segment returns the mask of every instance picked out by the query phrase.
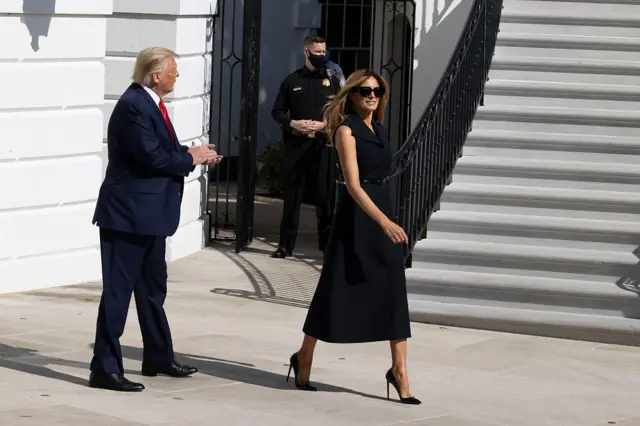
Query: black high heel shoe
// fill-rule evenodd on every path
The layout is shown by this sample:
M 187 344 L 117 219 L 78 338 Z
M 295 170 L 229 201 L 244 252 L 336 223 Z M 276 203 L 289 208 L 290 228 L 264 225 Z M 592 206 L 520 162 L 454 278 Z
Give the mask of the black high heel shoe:
M 317 388 L 313 386 L 308 383 L 304 384 L 300 384 L 298 381 L 298 374 L 299 366 L 298 353 L 296 352 L 290 357 L 290 361 L 289 370 L 287 375 L 286 382 L 290 381 L 289 380 L 292 369 L 294 373 L 294 380 L 296 388 L 300 390 L 307 391 L 317 391 Z
M 401 403 L 405 404 L 414 405 L 420 405 L 421 401 L 413 396 L 405 398 L 401 396 L 399 386 L 395 377 L 391 369 L 389 369 L 385 376 L 387 384 L 387 400 L 391 399 L 390 398 L 390 385 L 393 385 L 397 393 Z

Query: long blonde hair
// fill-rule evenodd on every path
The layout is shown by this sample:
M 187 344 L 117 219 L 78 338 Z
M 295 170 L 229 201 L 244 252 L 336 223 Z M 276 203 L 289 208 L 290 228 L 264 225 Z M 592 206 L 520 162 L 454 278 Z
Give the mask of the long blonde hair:
M 326 124 L 324 131 L 329 136 L 330 145 L 333 145 L 333 134 L 335 130 L 346 118 L 350 113 L 354 112 L 352 104 L 351 95 L 352 90 L 360 86 L 369 78 L 374 77 L 377 81 L 380 87 L 384 89 L 384 95 L 381 97 L 377 108 L 373 115 L 375 121 L 382 122 L 389 97 L 389 88 L 385 79 L 379 74 L 374 71 L 366 69 L 362 69 L 356 71 L 351 74 L 338 94 L 333 97 L 325 106 L 324 111 L 324 120 Z

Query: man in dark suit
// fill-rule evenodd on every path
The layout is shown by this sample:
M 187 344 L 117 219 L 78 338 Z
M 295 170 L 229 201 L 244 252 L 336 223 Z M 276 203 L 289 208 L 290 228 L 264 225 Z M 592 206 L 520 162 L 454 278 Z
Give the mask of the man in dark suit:
M 175 233 L 178 227 L 185 177 L 199 164 L 219 164 L 221 158 L 210 145 L 185 147 L 181 145 L 169 118 L 162 97 L 171 92 L 179 75 L 174 52 L 163 48 L 149 48 L 139 52 L 133 76 L 134 82 L 119 99 L 111 116 L 108 127 L 108 164 L 104 181 L 101 187 L 93 221 L 99 227 L 102 263 L 103 289 L 98 315 L 96 336 L 89 383 L 91 387 L 122 391 L 142 391 L 145 386 L 125 379 L 119 339 L 123 333 L 132 293 L 134 293 L 139 322 L 143 339 L 142 374 L 146 376 L 164 374 L 174 377 L 185 377 L 197 372 L 196 368 L 180 364 L 175 360 L 170 329 L 163 306 L 167 291 L 167 272 L 165 258 L 165 238 Z

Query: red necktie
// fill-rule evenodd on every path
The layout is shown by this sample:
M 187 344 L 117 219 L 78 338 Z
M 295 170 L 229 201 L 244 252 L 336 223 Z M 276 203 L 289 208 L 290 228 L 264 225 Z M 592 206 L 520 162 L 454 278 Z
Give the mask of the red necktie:
M 159 102 L 159 107 L 162 114 L 165 120 L 168 129 L 172 139 L 173 141 L 173 133 L 170 119 L 168 113 L 168 112 L 164 103 L 162 99 Z

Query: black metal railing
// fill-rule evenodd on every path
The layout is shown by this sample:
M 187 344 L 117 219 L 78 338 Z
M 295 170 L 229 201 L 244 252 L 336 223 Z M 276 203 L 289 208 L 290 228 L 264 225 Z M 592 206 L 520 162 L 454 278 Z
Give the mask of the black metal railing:
M 452 57 L 433 97 L 412 133 L 394 156 L 394 171 L 389 177 L 395 186 L 395 219 L 407 234 L 409 241 L 404 248 L 405 258 L 408 268 L 411 264 L 411 254 L 416 243 L 423 236 L 432 213 L 438 209 L 440 198 L 451 177 L 456 161 L 460 156 L 477 109 L 481 103 L 496 42 L 503 0 L 475 0 L 474 4 Z

